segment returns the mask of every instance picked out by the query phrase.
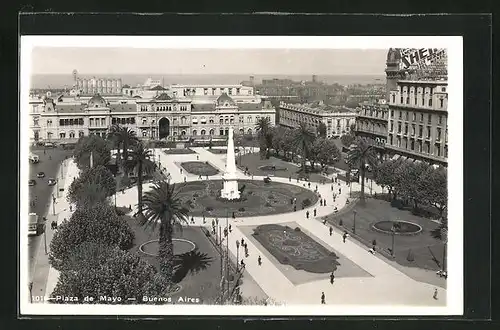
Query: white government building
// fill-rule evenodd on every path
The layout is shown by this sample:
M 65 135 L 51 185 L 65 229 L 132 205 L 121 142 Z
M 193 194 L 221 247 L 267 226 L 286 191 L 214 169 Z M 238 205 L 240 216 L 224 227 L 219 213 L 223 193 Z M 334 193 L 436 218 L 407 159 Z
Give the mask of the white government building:
M 236 134 L 256 134 L 255 125 L 260 118 L 267 117 L 273 125 L 275 121 L 275 109 L 270 102 L 263 97 L 254 94 L 253 87 L 238 85 L 171 85 L 166 88 L 160 85 L 152 86 L 149 78 L 145 85 L 134 88 L 123 87 L 118 96 L 111 83 L 111 93 L 106 94 L 82 95 L 75 93 L 54 97 L 49 93 L 43 96 L 31 95 L 29 101 L 30 141 L 75 142 L 79 137 L 93 134 L 105 136 L 111 125 L 118 124 L 133 129 L 139 138 L 160 139 L 170 139 L 174 136 L 181 138 L 208 139 L 212 136 L 228 135 L 229 127 L 233 127 Z

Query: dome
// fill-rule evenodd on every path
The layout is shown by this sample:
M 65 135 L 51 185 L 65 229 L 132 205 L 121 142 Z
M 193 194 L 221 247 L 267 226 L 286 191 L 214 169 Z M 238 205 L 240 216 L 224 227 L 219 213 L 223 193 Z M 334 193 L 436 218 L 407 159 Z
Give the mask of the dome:
M 94 108 L 96 107 L 100 108 L 108 106 L 104 98 L 98 94 L 89 99 L 88 105 L 89 109 L 90 107 Z

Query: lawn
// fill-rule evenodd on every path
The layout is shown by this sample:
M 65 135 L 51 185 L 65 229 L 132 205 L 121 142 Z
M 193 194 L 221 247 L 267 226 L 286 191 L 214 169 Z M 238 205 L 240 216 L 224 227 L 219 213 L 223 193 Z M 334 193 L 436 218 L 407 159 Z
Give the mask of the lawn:
M 318 196 L 313 192 L 299 186 L 276 182 L 272 182 L 267 184 L 262 181 L 250 180 L 239 180 L 239 189 L 243 191 L 241 200 L 228 202 L 219 198 L 223 183 L 222 180 L 199 181 L 175 184 L 178 191 L 178 196 L 186 207 L 190 210 L 190 215 L 197 216 L 218 217 L 232 216 L 233 211 L 237 217 L 246 217 L 262 215 L 280 214 L 294 211 L 294 206 L 291 202 L 295 197 L 297 205 L 296 210 L 298 211 L 302 209 L 302 203 L 306 206 L 313 205 L 318 201 Z
M 195 161 L 191 161 L 189 162 L 184 162 L 180 163 L 181 167 L 187 172 L 192 174 L 204 176 L 210 176 L 217 175 L 220 171 L 207 162 Z
M 220 291 L 220 271 L 221 267 L 220 255 L 215 248 L 207 239 L 200 227 L 184 227 L 182 232 L 174 232 L 174 238 L 180 238 L 192 241 L 200 252 L 205 253 L 213 259 L 207 269 L 196 274 L 189 274 L 179 283 L 182 288 L 179 292 L 172 295 L 173 301 L 177 301 L 177 297 L 183 297 L 200 298 L 201 302 L 214 302 Z M 159 263 L 157 257 L 147 255 L 139 251 L 140 245 L 148 241 L 153 240 L 158 238 L 158 234 L 147 231 L 137 223 L 136 219 L 125 215 L 124 219 L 128 222 L 135 234 L 134 246 L 129 251 L 133 253 L 137 253 L 145 260 L 158 269 L 159 269 Z
M 259 176 L 272 176 L 289 178 L 290 177 L 295 181 L 299 175 L 302 175 L 300 167 L 294 164 L 285 161 L 275 157 L 271 157 L 268 159 L 260 159 L 260 155 L 257 153 L 252 153 L 236 157 L 238 168 L 244 171 L 248 168 L 248 172 L 252 175 Z M 320 182 L 327 178 L 319 172 L 319 168 L 318 166 L 315 173 L 309 173 L 309 181 L 314 182 Z M 329 169 L 329 173 L 333 173 L 333 170 Z M 272 170 L 274 165 L 277 170 Z
M 206 150 L 214 154 L 225 154 L 227 153 L 227 149 L 208 149 Z
M 189 148 L 174 148 L 170 149 L 164 149 L 163 152 L 168 155 L 191 154 L 195 154 L 196 152 Z
M 377 231 L 372 226 L 379 221 L 395 221 L 400 220 L 417 224 L 422 227 L 422 231 L 415 235 L 394 235 L 394 243 L 395 261 L 404 266 L 416 267 L 433 270 L 437 270 L 441 268 L 440 263 L 442 262 L 443 250 L 443 243 L 430 235 L 431 231 L 439 226 L 438 224 L 425 218 L 414 215 L 409 211 L 401 210 L 391 206 L 389 202 L 372 198 L 366 198 L 366 206 L 362 206 L 358 203 L 352 206 L 345 212 L 334 214 L 328 216 L 326 221 L 349 232 L 353 237 L 352 231 L 355 216 L 356 228 L 356 238 L 371 248 L 373 240 L 376 240 L 377 249 L 385 255 L 390 257 L 390 250 L 392 246 L 392 235 Z M 340 220 L 342 220 L 342 226 L 340 226 Z

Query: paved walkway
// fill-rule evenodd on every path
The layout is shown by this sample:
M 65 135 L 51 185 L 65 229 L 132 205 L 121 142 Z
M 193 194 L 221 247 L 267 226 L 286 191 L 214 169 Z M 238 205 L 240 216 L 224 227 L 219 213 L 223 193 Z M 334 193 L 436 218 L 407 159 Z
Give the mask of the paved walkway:
M 246 270 L 261 287 L 266 294 L 275 301 L 290 304 L 313 304 L 320 303 L 321 292 L 325 292 L 326 304 L 365 304 L 431 306 L 445 306 L 446 290 L 439 288 L 439 300 L 433 299 L 434 286 L 414 280 L 380 258 L 370 254 L 365 247 L 349 239 L 343 244 L 342 232 L 333 227 L 333 236 L 329 236 L 329 227 L 324 225 L 319 218 L 332 213 L 335 206 L 339 210 L 346 205 L 350 188 L 345 184 L 335 184 L 332 192 L 331 183 L 318 184 L 317 191 L 327 202 L 327 206 L 313 205 L 307 209 L 280 215 L 248 217 L 227 220 L 232 227 L 232 231 L 229 235 L 229 251 L 236 256 L 236 240 L 244 238 L 248 245 L 249 257 L 245 258 Z M 298 285 L 293 285 L 274 264 L 278 261 L 267 258 L 261 251 L 262 246 L 254 244 L 238 227 L 243 226 L 255 226 L 263 224 L 295 222 L 324 242 L 332 249 L 348 258 L 374 277 L 353 278 L 349 277 L 336 279 L 333 285 L 329 283 L 329 279 L 320 280 Z M 167 155 L 157 149 L 155 154 L 160 154 L 161 165 L 170 173 L 172 182 L 199 181 L 198 176 L 181 171 L 178 163 L 188 161 L 200 161 L 207 161 L 220 170 L 220 174 L 208 178 L 212 180 L 221 179 L 225 166 L 225 155 L 212 153 L 204 148 L 192 148 L 197 154 L 179 155 Z M 137 188 L 135 187 L 117 195 L 117 205 L 126 207 L 130 205 L 135 208 L 137 201 Z M 273 181 L 309 187 L 306 182 L 274 177 Z M 210 229 L 212 219 L 207 217 L 205 225 L 200 217 L 196 217 L 194 226 L 205 226 Z M 237 179 L 251 179 L 238 169 Z M 360 185 L 353 182 L 351 191 L 360 191 Z M 382 192 L 381 186 L 373 185 L 373 191 L 378 193 Z M 263 265 L 258 265 L 257 258 L 260 254 Z M 317 210 L 316 220 L 312 218 L 313 209 Z M 316 183 L 311 183 L 310 190 L 316 190 Z M 310 211 L 310 219 L 306 219 L 305 211 Z M 144 190 L 150 189 L 150 184 L 144 184 Z M 226 219 L 219 219 L 220 223 L 225 226 Z M 263 177 L 254 176 L 254 180 L 263 180 Z M 338 194 L 334 204 L 333 193 Z

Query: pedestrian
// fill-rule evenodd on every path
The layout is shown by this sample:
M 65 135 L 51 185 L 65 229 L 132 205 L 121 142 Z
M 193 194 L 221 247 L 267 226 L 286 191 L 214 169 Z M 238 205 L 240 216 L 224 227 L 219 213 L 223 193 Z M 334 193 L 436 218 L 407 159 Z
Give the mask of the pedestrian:
M 298 211 L 297 210 L 297 206 L 295 204 L 294 206 L 294 212 Z
M 334 181 L 337 182 L 337 178 L 336 176 Z
M 258 258 L 258 265 L 261 266 L 262 262 L 261 257 L 260 255 Z
M 311 185 L 309 181 L 308 183 L 308 188 L 310 188 L 310 184 Z
M 289 182 L 291 182 L 291 176 L 289 176 Z
M 323 206 L 323 202 L 321 198 L 320 201 L 320 206 Z
M 206 180 L 209 180 L 209 176 L 207 174 L 206 176 Z
M 199 155 L 195 156 L 197 157 L 197 160 L 199 160 Z
M 293 198 L 291 198 L 290 201 L 290 205 L 293 205 Z
M 344 232 L 343 237 L 343 243 L 347 242 L 346 241 L 347 235 L 348 234 Z
M 232 226 L 233 225 L 229 224 L 229 231 L 231 234 L 232 230 Z
M 315 188 L 316 191 L 318 191 L 318 185 L 316 185 Z
M 309 211 L 307 211 L 306 214 L 306 218 L 309 219 Z
M 296 182 L 299 183 L 299 179 L 298 176 Z
M 55 220 L 51 222 L 51 229 L 53 230 L 57 229 L 57 223 Z
M 297 203 L 297 199 L 298 198 L 294 197 L 293 202 L 295 205 Z
M 242 268 L 245 268 L 245 264 L 243 258 L 240 263 Z
M 195 223 L 194 218 L 192 215 L 191 219 L 191 223 L 194 224 Z
M 325 226 L 327 221 L 326 217 L 323 219 L 323 223 Z
M 350 203 L 348 198 L 347 200 L 346 198 L 346 204 L 349 204 Z
M 215 221 L 216 220 L 212 219 L 212 227 L 215 228 Z
M 335 207 L 334 210 L 335 213 L 339 212 L 338 211 L 337 207 Z
M 248 257 L 249 255 L 247 246 L 245 244 L 244 250 L 245 248 L 245 257 Z
M 180 174 L 184 173 L 183 172 L 182 167 L 180 170 Z
M 335 278 L 334 273 L 333 271 L 330 275 L 330 283 L 333 284 L 334 282 L 334 276 Z
M 325 296 L 324 292 L 322 292 L 321 297 L 321 304 L 326 304 L 325 300 Z
M 234 221 L 235 218 L 235 212 L 232 212 L 232 217 Z
M 252 181 L 254 179 L 254 175 L 252 173 L 251 177 Z
M 70 205 L 69 208 L 70 208 L 70 212 L 72 212 L 72 205 Z
M 339 188 L 339 196 L 341 193 L 341 188 Z
M 227 237 L 228 235 L 228 228 L 226 228 L 228 227 L 224 228 L 224 236 Z
M 333 183 L 331 186 L 331 191 L 333 191 Z
M 184 176 L 184 182 L 188 181 L 187 180 L 186 176 L 185 178 Z
M 244 238 L 242 238 L 241 241 L 241 245 L 244 246 L 245 244 Z
M 334 178 L 332 176 L 331 180 L 332 184 L 334 182 Z
M 200 173 L 199 178 L 199 180 L 202 180 L 202 177 Z
M 204 214 L 203 217 L 203 224 L 206 224 L 206 220 Z
M 121 189 L 122 194 L 124 194 L 124 188 Z
M 316 216 L 317 212 L 317 211 L 315 208 L 313 211 L 313 215 Z
M 435 288 L 433 296 L 433 299 L 437 300 L 438 299 L 437 294 L 438 296 L 438 292 L 437 288 Z
M 326 199 L 323 200 L 323 205 L 326 206 L 327 206 Z
M 329 231 L 330 236 L 332 236 L 333 232 L 333 228 L 331 227 L 330 226 Z

